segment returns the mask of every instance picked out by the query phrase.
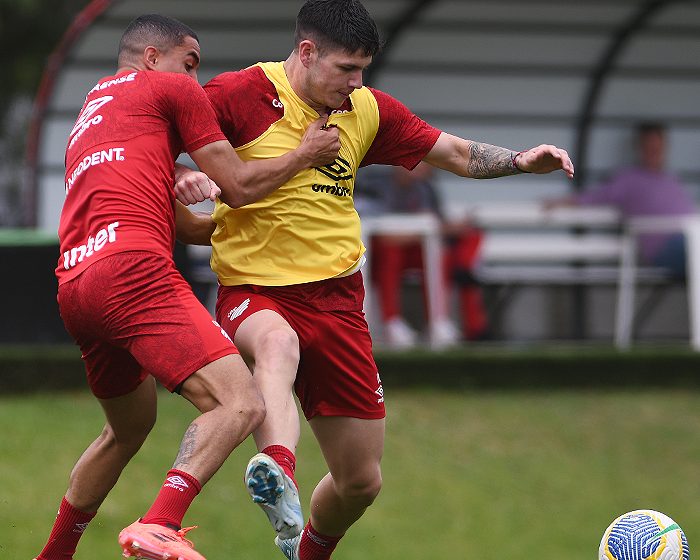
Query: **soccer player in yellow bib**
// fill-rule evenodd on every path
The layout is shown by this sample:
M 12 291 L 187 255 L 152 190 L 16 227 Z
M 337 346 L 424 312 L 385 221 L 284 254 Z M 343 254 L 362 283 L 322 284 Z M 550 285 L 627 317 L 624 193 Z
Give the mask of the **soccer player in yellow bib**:
M 341 150 L 334 164 L 302 171 L 282 187 L 258 202 L 235 209 L 218 202 L 213 215 L 214 222 L 212 266 L 220 282 L 216 319 L 229 334 L 251 368 L 266 402 L 267 417 L 253 435 L 260 453 L 251 459 L 245 477 L 249 492 L 266 513 L 277 534 L 275 541 L 290 560 L 328 560 L 340 539 L 378 495 L 381 485 L 380 463 L 385 433 L 384 393 L 372 354 L 371 340 L 363 313 L 363 284 L 360 271 L 365 250 L 360 237 L 360 221 L 353 204 L 354 181 L 358 167 L 378 162 L 413 168 L 422 160 L 466 178 L 492 178 L 525 172 L 546 173 L 561 169 L 571 178 L 574 168 L 565 150 L 547 144 L 521 152 L 455 137 L 429 125 L 388 94 L 363 86 L 362 74 L 380 48 L 379 34 L 372 18 L 359 0 L 308 0 L 298 13 L 293 53 L 284 62 L 262 63 L 240 71 L 220 74 L 205 86 L 224 133 L 244 161 L 276 157 L 296 147 L 309 124 L 321 116 L 340 132 Z M 300 427 L 293 388 L 330 469 L 312 492 L 309 521 L 304 524 L 294 474 L 296 449 Z M 180 180 L 196 180 L 191 173 L 180 170 Z

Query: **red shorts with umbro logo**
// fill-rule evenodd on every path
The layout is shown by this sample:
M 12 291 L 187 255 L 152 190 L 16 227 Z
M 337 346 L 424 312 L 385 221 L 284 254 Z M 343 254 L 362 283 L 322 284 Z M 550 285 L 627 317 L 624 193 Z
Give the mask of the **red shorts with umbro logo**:
M 150 374 L 169 390 L 174 392 L 195 371 L 223 356 L 239 353 L 235 346 L 195 296 L 170 259 L 150 252 L 131 251 L 112 255 L 95 262 L 75 278 L 60 285 L 58 292 L 59 309 L 66 328 L 81 349 L 91 390 L 98 398 L 105 399 L 124 395 L 132 391 Z
M 300 361 L 295 384 L 295 390 L 307 420 L 315 416 L 344 416 L 365 419 L 379 419 L 385 417 L 383 389 L 372 353 L 372 342 L 363 311 L 364 290 L 361 272 L 349 276 L 290 286 L 274 287 L 249 285 L 233 286 L 220 286 L 216 309 L 217 320 L 232 339 L 243 321 L 258 311 L 271 310 L 283 317 L 297 334 L 300 345 Z

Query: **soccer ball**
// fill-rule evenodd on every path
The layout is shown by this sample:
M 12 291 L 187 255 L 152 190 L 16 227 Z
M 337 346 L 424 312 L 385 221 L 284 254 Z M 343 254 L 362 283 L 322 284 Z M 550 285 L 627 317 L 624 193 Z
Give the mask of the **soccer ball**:
M 670 518 L 662 513 L 652 510 L 636 510 L 624 514 L 615 519 L 607 528 L 602 538 L 599 549 L 599 560 L 689 560 L 689 549 L 686 537 L 679 525 Z

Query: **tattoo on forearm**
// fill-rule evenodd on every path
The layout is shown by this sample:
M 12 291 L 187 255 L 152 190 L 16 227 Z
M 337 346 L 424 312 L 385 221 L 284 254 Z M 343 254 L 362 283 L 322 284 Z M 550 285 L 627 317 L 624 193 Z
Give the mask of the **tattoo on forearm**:
M 471 142 L 469 149 L 469 161 L 467 166 L 468 174 L 471 178 L 485 179 L 517 174 L 521 172 L 514 166 L 513 157 L 513 152 L 507 149 L 487 144 L 476 142 Z
M 193 422 L 189 427 L 183 437 L 179 451 L 174 463 L 173 468 L 179 469 L 189 464 L 190 461 L 194 453 L 196 446 L 197 425 Z

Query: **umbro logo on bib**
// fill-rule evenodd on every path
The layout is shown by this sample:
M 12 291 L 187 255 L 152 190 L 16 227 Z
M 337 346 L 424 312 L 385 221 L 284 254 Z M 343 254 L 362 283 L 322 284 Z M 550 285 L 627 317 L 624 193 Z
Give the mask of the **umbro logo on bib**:
M 338 157 L 332 164 L 321 167 L 317 167 L 316 169 L 334 181 L 348 180 L 353 178 L 350 162 L 340 157 Z

